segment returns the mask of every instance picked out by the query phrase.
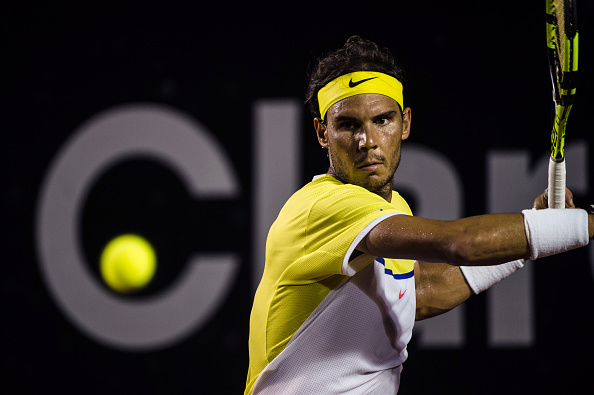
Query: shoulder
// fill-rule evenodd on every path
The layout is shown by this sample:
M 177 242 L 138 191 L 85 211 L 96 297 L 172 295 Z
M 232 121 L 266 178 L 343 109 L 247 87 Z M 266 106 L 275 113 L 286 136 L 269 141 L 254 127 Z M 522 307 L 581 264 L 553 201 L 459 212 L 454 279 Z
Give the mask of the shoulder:
M 331 217 L 337 219 L 355 218 L 375 212 L 384 214 L 393 212 L 411 215 L 411 210 L 404 198 L 397 192 L 393 190 L 392 202 L 388 202 L 377 194 L 373 193 L 362 187 L 352 184 L 346 184 L 328 174 L 324 174 L 315 178 L 296 192 L 286 203 L 282 213 L 294 218 L 298 215 L 304 215 L 311 220 Z
M 407 202 L 398 192 L 393 190 L 392 193 L 392 199 L 391 203 L 397 208 L 403 212 L 409 215 L 412 215 L 412 212 L 408 203 Z
M 385 210 L 397 212 L 412 215 L 411 209 L 405 199 L 396 191 L 392 191 L 392 197 L 391 202 L 388 202 L 380 196 L 360 186 L 352 184 L 346 184 L 328 174 L 317 176 L 315 178 L 294 194 L 291 200 L 301 203 L 306 203 L 311 207 L 315 207 L 324 208 L 329 207 L 333 210 L 339 209 L 339 207 L 351 207 L 356 208 L 370 205 Z

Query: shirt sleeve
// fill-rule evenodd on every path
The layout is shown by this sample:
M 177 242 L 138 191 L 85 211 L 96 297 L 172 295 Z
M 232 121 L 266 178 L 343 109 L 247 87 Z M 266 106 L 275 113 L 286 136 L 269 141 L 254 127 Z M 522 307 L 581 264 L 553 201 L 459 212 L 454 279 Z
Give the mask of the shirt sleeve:
M 325 268 L 319 268 L 323 271 L 329 270 L 331 274 L 341 274 L 351 276 L 375 259 L 376 257 L 364 254 L 349 262 L 349 258 L 358 244 L 377 224 L 393 215 L 410 214 L 410 210 L 402 198 L 396 194 L 396 201 L 388 202 L 381 197 L 361 187 L 349 184 L 344 184 L 332 189 L 331 193 L 327 193 L 321 196 L 312 207 L 307 218 L 305 241 L 305 253 L 325 255 L 321 261 L 326 261 Z

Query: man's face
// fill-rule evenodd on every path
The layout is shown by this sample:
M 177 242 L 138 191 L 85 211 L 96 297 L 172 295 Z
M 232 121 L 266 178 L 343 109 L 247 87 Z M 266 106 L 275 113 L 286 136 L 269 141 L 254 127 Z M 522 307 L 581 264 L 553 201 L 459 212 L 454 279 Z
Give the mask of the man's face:
M 314 119 L 314 123 L 320 144 L 328 150 L 330 162 L 329 173 L 344 182 L 361 186 L 389 200 L 391 195 L 393 177 L 400 160 L 401 141 L 407 138 L 410 132 L 410 108 L 406 108 L 402 114 L 396 101 L 386 96 L 378 94 L 360 94 L 339 101 L 328 110 L 326 123 L 322 124 L 318 118 Z

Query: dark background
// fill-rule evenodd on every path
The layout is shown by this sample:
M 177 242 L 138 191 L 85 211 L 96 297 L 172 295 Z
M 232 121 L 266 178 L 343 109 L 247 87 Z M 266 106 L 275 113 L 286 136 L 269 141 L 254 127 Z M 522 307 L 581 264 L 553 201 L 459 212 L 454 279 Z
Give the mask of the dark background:
M 465 215 L 485 213 L 485 153 L 491 149 L 528 149 L 537 157 L 547 152 L 551 121 L 550 87 L 544 40 L 544 3 L 515 2 L 511 9 L 504 9 L 500 2 L 464 1 L 443 2 L 403 1 L 357 3 L 328 8 L 299 2 L 259 4 L 248 2 L 181 5 L 170 2 L 107 3 L 21 2 L 1 6 L 0 21 L 3 69 L 1 149 L 2 269 L 2 357 L 3 387 L 18 392 L 49 389 L 100 392 L 242 394 L 248 365 L 247 342 L 250 307 L 252 154 L 252 103 L 259 98 L 303 98 L 307 70 L 319 56 L 342 45 L 353 33 L 390 48 L 406 69 L 405 102 L 414 109 L 412 140 L 443 152 L 455 165 L 464 182 Z M 175 278 L 189 253 L 196 250 L 235 251 L 243 256 L 240 275 L 227 301 L 206 327 L 177 345 L 153 352 L 125 352 L 102 346 L 78 331 L 56 306 L 40 274 L 33 237 L 35 210 L 40 186 L 51 159 L 75 129 L 92 116 L 108 108 L 131 102 L 161 103 L 182 110 L 207 126 L 228 153 L 241 184 L 242 197 L 230 203 L 235 220 L 204 229 L 210 211 L 221 202 L 191 203 L 176 178 L 161 167 L 147 161 L 131 161 L 104 175 L 96 184 L 85 207 L 81 237 L 89 262 L 93 262 L 106 237 L 125 221 L 148 227 L 157 238 L 157 248 L 169 262 L 140 298 L 165 287 Z M 589 383 L 591 376 L 593 276 L 585 249 L 540 262 L 535 271 L 536 342 L 532 348 L 489 349 L 486 344 L 485 301 L 482 295 L 467 301 L 467 343 L 461 350 L 422 350 L 413 339 L 402 379 L 401 394 L 452 393 L 573 393 Z M 577 99 L 569 121 L 568 138 L 592 143 L 594 89 L 594 0 L 580 0 L 580 81 Z M 308 112 L 303 108 L 303 183 L 326 170 L 326 158 L 317 146 Z M 138 213 L 123 219 L 109 214 L 112 205 L 145 207 L 151 217 Z M 578 204 L 593 200 L 592 188 L 589 196 L 576 196 Z M 152 203 L 142 202 L 147 193 L 159 197 Z

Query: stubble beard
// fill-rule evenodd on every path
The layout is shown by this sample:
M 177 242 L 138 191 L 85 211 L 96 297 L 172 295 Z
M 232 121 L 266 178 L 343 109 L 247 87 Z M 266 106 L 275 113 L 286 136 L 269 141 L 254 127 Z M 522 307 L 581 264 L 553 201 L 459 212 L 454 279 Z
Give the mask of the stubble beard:
M 401 157 L 401 152 L 397 152 L 397 159 L 393 170 L 387 179 L 373 179 L 368 177 L 361 181 L 354 179 L 344 170 L 350 166 L 343 163 L 333 153 L 333 151 L 330 146 L 327 151 L 330 161 L 330 168 L 329 173 L 331 174 L 344 183 L 357 185 L 362 187 L 391 201 L 391 193 L 393 186 L 394 175 L 399 165 Z

